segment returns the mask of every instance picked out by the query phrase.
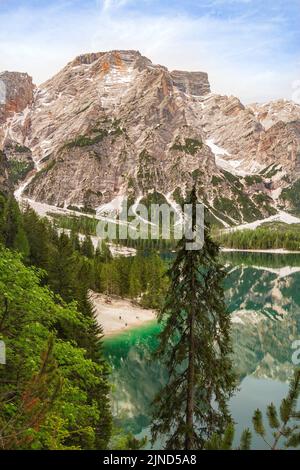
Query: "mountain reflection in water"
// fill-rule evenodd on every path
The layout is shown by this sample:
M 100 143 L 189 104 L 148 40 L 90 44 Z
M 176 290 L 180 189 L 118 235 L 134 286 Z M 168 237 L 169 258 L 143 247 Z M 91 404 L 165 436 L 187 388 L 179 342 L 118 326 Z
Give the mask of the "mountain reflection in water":
M 239 379 L 239 389 L 231 403 L 232 414 L 237 426 L 237 438 L 245 427 L 251 427 L 251 419 L 254 409 L 258 407 L 263 409 L 272 401 L 277 405 L 288 390 L 288 382 L 294 367 L 291 360 L 293 352 L 292 343 L 300 337 L 300 255 L 283 255 L 235 253 L 222 254 L 222 260 L 227 266 L 228 274 L 225 284 L 227 304 L 232 320 L 232 335 L 234 350 L 234 366 Z M 147 434 L 151 415 L 150 405 L 154 396 L 167 380 L 167 374 L 162 364 L 152 359 L 151 354 L 156 346 L 159 326 L 153 323 L 105 341 L 105 351 L 113 367 L 112 381 L 115 386 L 113 396 L 113 413 L 126 429 L 137 435 Z M 264 448 L 264 444 L 254 437 L 253 444 L 254 448 Z

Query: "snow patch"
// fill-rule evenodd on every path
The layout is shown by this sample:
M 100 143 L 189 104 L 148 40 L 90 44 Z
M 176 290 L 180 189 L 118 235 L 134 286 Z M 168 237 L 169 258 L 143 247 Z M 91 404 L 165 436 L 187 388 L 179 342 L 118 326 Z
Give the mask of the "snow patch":
M 226 150 L 224 148 L 220 147 L 219 146 L 215 144 L 213 139 L 209 139 L 205 141 L 205 144 L 209 146 L 214 154 L 219 156 L 220 155 L 226 155 L 230 156 L 230 153 Z
M 258 220 L 250 223 L 244 224 L 231 228 L 225 231 L 231 231 L 233 232 L 238 230 L 251 229 L 255 229 L 263 224 L 270 222 L 281 222 L 285 223 L 289 225 L 294 224 L 300 224 L 300 218 L 298 218 L 288 213 L 283 211 L 279 211 L 277 215 L 271 216 L 268 218 Z
M 243 171 L 238 169 L 242 164 L 243 162 L 240 160 L 227 160 L 221 157 L 224 156 L 229 156 L 230 158 L 230 153 L 225 149 L 219 146 L 214 143 L 214 139 L 206 139 L 205 143 L 211 150 L 215 156 L 215 161 L 217 166 L 224 170 L 240 176 L 244 176 L 247 174 Z
M 115 198 L 110 202 L 102 205 L 97 208 L 96 211 L 97 215 L 100 215 L 104 213 L 116 212 L 120 212 L 122 210 L 122 206 L 125 198 L 124 196 L 118 196 Z

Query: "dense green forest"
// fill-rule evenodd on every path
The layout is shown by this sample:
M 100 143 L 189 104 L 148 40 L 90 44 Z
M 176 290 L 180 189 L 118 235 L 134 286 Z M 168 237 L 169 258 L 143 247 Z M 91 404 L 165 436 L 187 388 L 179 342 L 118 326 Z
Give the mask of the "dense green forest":
M 284 249 L 294 251 L 300 251 L 300 226 L 297 224 L 289 226 L 283 223 L 275 223 L 271 224 L 266 224 L 254 230 L 247 229 L 243 230 L 226 232 L 222 231 L 214 232 L 214 237 L 222 246 L 237 249 Z
M 79 237 L 76 225 L 70 228 L 67 235 L 46 218 L 40 218 L 29 206 L 21 212 L 13 196 L 0 194 L 0 340 L 6 344 L 6 364 L 0 365 L 0 448 L 5 449 L 78 449 L 139 449 L 145 445 L 145 439 L 139 440 L 115 427 L 110 404 L 110 367 L 102 351 L 102 330 L 96 320 L 89 295 L 91 290 L 105 294 L 131 298 L 143 306 L 157 309 L 162 327 L 158 352 L 169 369 L 169 384 L 155 397 L 152 434 L 154 441 L 159 434 L 167 438 L 165 447 L 171 449 L 232 448 L 234 429 L 228 408 L 228 401 L 235 389 L 235 380 L 231 362 L 230 322 L 224 299 L 223 281 L 226 273 L 219 256 L 219 247 L 206 230 L 205 245 L 202 250 L 189 252 L 184 249 L 184 238 L 179 244 L 175 256 L 164 258 L 161 254 L 162 245 L 151 246 L 147 241 L 136 245 L 136 257 L 112 257 L 109 247 L 103 243 L 95 249 L 89 234 Z M 280 411 L 280 420 L 271 404 L 267 412 L 271 425 L 277 432 L 274 443 L 270 443 L 270 448 L 276 447 L 284 431 L 289 446 L 299 446 L 298 424 L 294 430 L 287 425 L 295 413 L 300 386 L 298 374 L 291 386 L 291 390 Z M 253 419 L 254 431 L 263 438 L 265 433 L 260 410 L 256 410 Z M 246 428 L 239 448 L 246 449 L 251 446 L 251 432 Z
M 272 249 L 284 249 L 292 251 L 300 251 L 300 228 L 299 224 L 288 225 L 280 222 L 266 223 L 254 230 L 247 229 L 236 231 L 224 231 L 212 226 L 212 235 L 214 240 L 224 247 L 238 249 L 259 249 L 263 250 Z M 65 215 L 49 213 L 56 227 L 68 230 L 85 235 L 96 236 L 96 229 L 99 221 L 92 217 L 72 215 Z M 178 240 L 158 238 L 157 240 L 153 239 L 149 236 L 149 239 L 134 239 L 118 240 L 118 244 L 139 250 L 153 250 L 163 252 L 175 251 Z
M 80 215 L 72 214 L 68 215 L 49 212 L 48 215 L 53 221 L 55 227 L 68 231 L 88 236 L 97 236 L 97 227 L 99 220 L 92 216 Z M 116 242 L 121 245 L 143 251 L 152 250 L 162 252 L 169 252 L 176 249 L 178 241 L 173 238 L 167 239 L 162 238 L 161 236 L 156 239 L 151 238 L 149 229 L 149 238 L 139 238 L 135 239 L 131 238 L 123 239 L 119 239 L 118 226 L 116 228 Z
M 80 449 L 135 448 L 142 444 L 131 436 L 114 429 L 110 408 L 109 366 L 104 359 L 101 346 L 102 329 L 96 322 L 89 298 L 90 289 L 112 295 L 128 296 L 139 301 L 146 306 L 160 308 L 167 282 L 164 276 L 165 264 L 157 254 L 151 252 L 131 258 L 112 258 L 109 250 L 105 244 L 95 251 L 90 238 L 86 236 L 81 242 L 75 232 L 68 236 L 58 232 L 48 220 L 39 218 L 33 210 L 28 207 L 22 214 L 14 197 L 0 195 L 0 340 L 4 340 L 6 345 L 7 364 L 0 366 L 0 440 L 2 449 Z

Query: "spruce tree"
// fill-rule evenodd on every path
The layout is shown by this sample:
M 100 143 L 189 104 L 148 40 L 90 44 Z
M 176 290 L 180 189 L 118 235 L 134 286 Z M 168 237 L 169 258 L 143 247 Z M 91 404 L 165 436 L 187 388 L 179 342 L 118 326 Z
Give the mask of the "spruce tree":
M 14 197 L 10 194 L 4 204 L 2 217 L 0 217 L 3 221 L 3 224 L 1 228 L 2 236 L 5 246 L 11 249 L 18 251 L 22 254 L 24 258 L 27 258 L 29 253 L 29 246 L 25 231 L 23 225 L 22 215 L 19 208 L 18 204 Z
M 81 250 L 81 245 L 80 241 L 79 236 L 76 230 L 73 228 L 71 231 L 70 235 L 70 239 L 74 250 L 78 252 L 82 251 Z
M 152 424 L 152 437 L 153 443 L 160 435 L 165 439 L 165 449 L 201 449 L 208 438 L 215 432 L 223 432 L 230 421 L 227 403 L 235 388 L 235 378 L 232 370 L 230 332 L 230 318 L 225 306 L 223 285 L 225 270 L 218 260 L 219 248 L 211 239 L 208 226 L 206 226 L 203 249 L 191 251 L 186 250 L 187 239 L 183 236 L 178 245 L 176 258 L 169 274 L 171 282 L 164 306 L 159 316 L 159 320 L 163 326 L 159 339 L 158 356 L 167 367 L 169 378 L 167 385 L 161 390 L 154 401 L 154 414 Z M 195 210 L 197 199 L 195 187 L 186 203 L 194 205 L 192 226 L 196 229 Z
M 92 240 L 90 236 L 88 235 L 86 235 L 81 245 L 81 252 L 83 255 L 84 256 L 93 260 L 95 252 Z
M 152 308 L 159 309 L 163 305 L 163 301 L 167 290 L 168 280 L 165 274 L 166 268 L 165 270 L 166 265 L 160 257 L 156 252 L 152 252 L 145 260 L 144 265 L 144 276 L 146 280 L 146 286 L 145 291 L 142 298 L 142 305 L 147 308 Z
M 99 261 L 107 263 L 113 259 L 112 255 L 108 245 L 107 244 L 105 240 L 102 240 L 100 244 L 100 241 L 96 250 L 96 256 Z
M 144 281 L 143 283 L 144 273 L 144 261 L 143 257 L 139 254 L 135 256 L 131 266 L 129 277 L 129 296 L 132 298 L 137 298 L 145 288 L 146 287 Z
M 29 207 L 27 207 L 23 215 L 23 219 L 24 227 L 29 244 L 29 248 L 28 264 L 36 266 L 40 268 L 46 269 L 48 265 L 50 250 L 50 232 L 53 230 L 49 223 L 46 219 L 42 219 L 36 214 L 34 210 Z
M 72 244 L 69 238 L 66 234 L 62 233 L 52 245 L 51 248 L 47 270 L 49 278 L 49 284 L 52 290 L 63 298 L 67 302 L 74 300 L 74 293 L 76 278 L 77 264 L 76 257 L 73 250 Z

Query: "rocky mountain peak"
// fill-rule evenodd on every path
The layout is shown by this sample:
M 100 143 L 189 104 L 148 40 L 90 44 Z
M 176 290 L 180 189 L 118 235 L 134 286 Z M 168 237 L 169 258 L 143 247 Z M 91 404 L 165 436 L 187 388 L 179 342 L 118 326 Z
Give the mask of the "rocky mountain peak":
M 171 72 L 171 76 L 173 81 L 174 86 L 175 86 L 181 91 L 188 94 L 196 96 L 200 96 L 209 93 L 211 91 L 207 73 L 203 72 L 194 72 L 180 71 L 176 70 Z
M 70 64 L 73 66 L 88 65 L 90 65 L 103 56 L 106 53 L 100 52 L 98 53 L 91 53 L 83 54 L 78 56 L 73 60 L 72 60 Z
M 262 218 L 272 215 L 287 203 L 279 197 L 281 193 L 300 177 L 300 105 L 282 100 L 261 105 L 245 106 L 237 97 L 219 95 L 211 92 L 208 76 L 205 72 L 171 71 L 161 65 L 156 65 L 135 50 L 115 50 L 80 55 L 70 62 L 58 73 L 38 88 L 34 94 L 31 79 L 25 74 L 11 75 L 1 74 L 2 80 L 7 82 L 10 107 L 2 108 L 2 120 L 6 123 L 0 127 L 0 146 L 5 148 L 9 161 L 22 163 L 30 177 L 24 194 L 31 200 L 58 206 L 96 209 L 127 194 L 135 201 L 149 196 L 154 192 L 159 193 L 169 201 L 181 200 L 189 187 L 196 182 L 201 198 L 209 209 L 215 222 L 230 225 Z
M 107 73 L 113 68 L 118 67 L 116 68 L 124 69 L 129 66 L 133 66 L 140 69 L 153 66 L 152 62 L 141 54 L 139 51 L 131 50 L 114 50 L 106 52 L 89 53 L 78 56 L 66 66 L 69 68 L 84 66 L 94 66 L 99 69 L 102 67 L 103 71 Z
M 9 72 L 8 71 L 0 73 L 0 124 L 2 124 L 16 113 L 22 112 L 25 108 L 33 103 L 33 99 L 35 86 L 33 85 L 32 78 L 27 73 Z
M 254 114 L 257 120 L 263 125 L 265 129 L 268 129 L 278 122 L 281 121 L 287 123 L 296 120 L 300 120 L 300 105 L 292 101 L 282 99 L 271 101 L 272 102 L 263 104 L 255 103 L 248 106 L 248 107 Z

